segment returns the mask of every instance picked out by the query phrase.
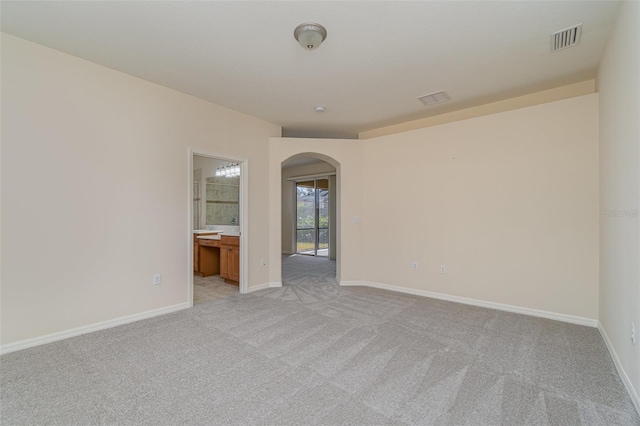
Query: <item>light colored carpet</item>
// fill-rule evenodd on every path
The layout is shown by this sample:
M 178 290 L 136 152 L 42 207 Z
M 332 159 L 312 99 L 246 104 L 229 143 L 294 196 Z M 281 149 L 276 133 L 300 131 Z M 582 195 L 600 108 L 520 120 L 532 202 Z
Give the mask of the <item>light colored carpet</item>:
M 640 420 L 621 382 L 597 329 L 369 288 L 342 288 L 328 279 L 307 283 L 298 272 L 283 289 L 270 289 L 246 295 L 239 294 L 207 302 L 187 310 L 2 356 L 0 360 L 1 425 L 63 424 L 166 425 L 263 424 L 267 425 L 336 424 L 367 425 L 390 424 L 462 425 L 640 425 Z

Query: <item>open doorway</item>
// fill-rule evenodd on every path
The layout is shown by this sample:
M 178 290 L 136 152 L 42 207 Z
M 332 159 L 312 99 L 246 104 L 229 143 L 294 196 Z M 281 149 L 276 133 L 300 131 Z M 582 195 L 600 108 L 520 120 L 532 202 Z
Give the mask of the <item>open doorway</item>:
M 235 160 L 193 153 L 192 157 L 191 202 L 192 255 L 193 266 L 191 294 L 194 305 L 238 293 L 241 281 L 241 231 L 243 212 L 242 194 L 243 190 L 242 163 Z
M 336 272 L 337 236 L 336 232 L 337 188 L 337 172 L 336 167 L 324 160 L 314 157 L 298 156 L 283 162 L 282 170 L 282 285 L 287 286 L 300 284 L 319 285 L 337 285 Z

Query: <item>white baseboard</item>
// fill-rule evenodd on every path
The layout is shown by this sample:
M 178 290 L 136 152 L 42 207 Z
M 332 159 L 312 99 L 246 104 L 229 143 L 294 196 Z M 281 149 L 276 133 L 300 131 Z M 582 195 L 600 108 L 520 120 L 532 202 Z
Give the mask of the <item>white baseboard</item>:
M 265 283 L 254 286 L 248 288 L 247 293 L 251 293 L 251 292 L 272 288 L 282 287 L 282 283 L 280 282 L 268 282 L 266 283 Z
M 149 318 L 185 309 L 190 307 L 188 302 L 183 303 L 157 309 L 127 316 L 101 322 L 33 338 L 3 345 L 0 348 L 0 354 L 8 353 L 46 344 L 97 331 L 111 328 Z
M 341 286 L 362 286 L 375 287 L 370 285 L 369 284 L 369 283 L 365 281 L 343 281 L 345 280 L 339 282 L 340 287 Z
M 470 305 L 527 315 L 545 318 L 574 324 L 587 326 L 596 328 L 598 325 L 598 321 L 593 319 L 528 308 L 462 297 L 427 291 L 385 284 L 366 281 L 341 281 L 340 286 L 365 286 L 432 298 Z
M 640 398 L 638 394 L 621 364 L 616 352 L 608 336 L 601 323 L 598 321 L 598 329 L 606 345 L 613 360 L 618 373 L 626 388 L 628 392 L 639 415 L 640 415 Z

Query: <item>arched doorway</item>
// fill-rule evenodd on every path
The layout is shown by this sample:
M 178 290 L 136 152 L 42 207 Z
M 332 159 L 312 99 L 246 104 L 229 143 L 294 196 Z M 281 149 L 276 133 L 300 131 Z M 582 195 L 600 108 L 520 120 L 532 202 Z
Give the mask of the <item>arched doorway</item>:
M 282 285 L 308 284 L 323 285 L 337 284 L 336 273 L 339 241 L 338 224 L 338 206 L 339 164 L 334 160 L 318 153 L 302 153 L 291 157 L 281 163 L 282 195 Z

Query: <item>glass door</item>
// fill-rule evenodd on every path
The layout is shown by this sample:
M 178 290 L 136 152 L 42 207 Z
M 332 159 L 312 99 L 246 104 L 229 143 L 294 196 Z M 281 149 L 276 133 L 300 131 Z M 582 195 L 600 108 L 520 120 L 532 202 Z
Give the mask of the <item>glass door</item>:
M 296 252 L 302 254 L 320 256 L 328 256 L 329 248 L 329 182 L 327 178 L 322 179 L 313 179 L 296 182 Z
M 320 256 L 329 257 L 329 179 L 316 179 L 316 204 L 318 221 L 317 222 L 317 237 L 316 256 Z
M 315 247 L 316 243 L 315 234 L 316 213 L 315 206 L 315 180 L 296 182 L 296 252 L 302 254 L 308 254 L 315 255 Z

